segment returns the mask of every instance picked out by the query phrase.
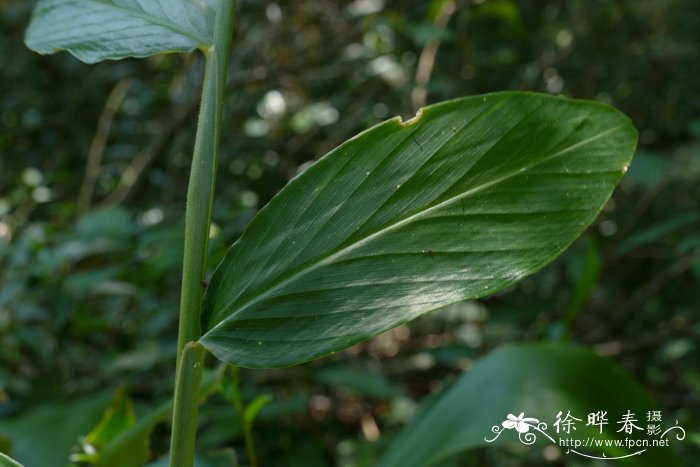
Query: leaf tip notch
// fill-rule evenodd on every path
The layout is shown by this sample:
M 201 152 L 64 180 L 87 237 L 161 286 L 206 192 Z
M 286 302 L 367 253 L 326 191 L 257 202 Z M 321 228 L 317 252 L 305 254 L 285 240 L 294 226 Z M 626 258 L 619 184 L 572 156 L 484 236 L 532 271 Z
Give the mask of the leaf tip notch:
M 407 127 L 411 126 L 419 122 L 423 115 L 423 108 L 420 108 L 413 117 L 409 118 L 410 119 L 404 120 L 402 116 L 398 116 L 399 122 L 402 126 Z

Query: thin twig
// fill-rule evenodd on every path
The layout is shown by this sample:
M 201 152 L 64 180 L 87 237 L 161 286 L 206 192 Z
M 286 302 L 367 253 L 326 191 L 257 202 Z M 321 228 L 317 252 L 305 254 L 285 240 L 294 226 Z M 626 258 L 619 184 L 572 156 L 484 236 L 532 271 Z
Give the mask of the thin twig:
M 104 152 L 113 121 L 115 115 L 121 105 L 127 94 L 131 83 L 131 79 L 125 77 L 118 82 L 109 94 L 99 118 L 95 133 L 89 147 L 85 174 L 80 188 L 77 205 L 80 212 L 86 212 L 91 206 L 96 182 L 99 176 Z
M 190 118 L 194 114 L 198 107 L 198 102 L 193 101 L 183 111 L 176 114 L 159 133 L 157 137 L 145 148 L 136 155 L 122 173 L 117 187 L 104 199 L 103 204 L 108 205 L 112 205 L 119 204 L 128 199 L 145 171 L 162 151 L 171 140 L 173 136 Z
M 416 85 L 411 94 L 413 110 L 417 112 L 421 107 L 425 106 L 427 97 L 427 88 L 435 63 L 437 53 L 441 43 L 441 38 L 435 38 L 428 41 L 424 46 L 419 57 L 414 80 Z M 452 16 L 457 10 L 455 0 L 447 0 L 442 5 L 435 19 L 434 24 L 437 29 L 444 30 L 447 26 Z

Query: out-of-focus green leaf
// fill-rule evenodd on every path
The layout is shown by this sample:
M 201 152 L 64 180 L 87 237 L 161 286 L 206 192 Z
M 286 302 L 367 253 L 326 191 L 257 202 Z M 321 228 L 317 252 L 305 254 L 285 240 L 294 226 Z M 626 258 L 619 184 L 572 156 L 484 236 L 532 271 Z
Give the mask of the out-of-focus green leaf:
M 309 405 L 309 395 L 305 392 L 295 392 L 285 399 L 280 399 L 276 398 L 271 401 L 262 408 L 259 415 L 259 418 L 268 420 L 303 413 L 305 412 Z
M 679 241 L 676 247 L 676 251 L 682 254 L 689 253 L 697 249 L 700 249 L 700 233 L 692 233 Z
M 111 467 L 115 466 L 126 467 L 139 467 L 145 464 L 150 458 L 150 437 L 155 426 L 168 420 L 172 414 L 173 400 L 168 400 L 141 418 L 134 424 L 114 438 L 100 453 L 96 467 Z M 200 389 L 200 403 L 207 399 L 210 395 L 219 390 L 223 368 L 218 370 L 206 372 L 203 377 Z
M 37 407 L 18 417 L 0 420 L 0 433 L 11 439 L 13 457 L 27 466 L 56 467 L 66 467 L 71 448 L 78 443 L 78 437 L 89 431 L 97 422 L 105 408 L 109 403 L 109 394 L 103 393 L 66 404 L 54 404 Z
M 687 127 L 688 131 L 694 138 L 699 139 L 700 139 L 700 119 L 696 118 L 687 123 Z
M 667 235 L 677 230 L 692 224 L 697 223 L 700 219 L 700 213 L 696 212 L 688 212 L 676 215 L 662 222 L 636 232 L 628 237 L 619 247 L 620 254 L 626 253 L 636 248 L 653 243 Z
M 636 154 L 630 167 L 626 178 L 631 182 L 637 183 L 641 185 L 652 187 L 658 184 L 665 176 L 671 165 L 667 157 L 661 154 L 640 151 Z
M 423 23 L 411 24 L 405 24 L 406 30 L 411 32 L 409 36 L 414 43 L 419 47 L 423 47 L 430 41 L 449 41 L 452 37 L 452 32 L 448 29 L 437 26 L 432 22 L 421 22 Z
M 269 395 L 262 395 L 258 396 L 248 404 L 243 411 L 242 419 L 245 426 L 251 427 L 254 421 L 261 409 L 271 401 L 272 401 L 272 397 Z
M 195 467 L 236 467 L 239 465 L 235 451 L 231 449 L 222 450 L 208 453 L 200 453 L 195 456 Z
M 564 329 L 568 330 L 595 289 L 598 283 L 602 267 L 600 255 L 595 239 L 589 238 L 584 248 L 575 256 L 575 260 L 570 261 L 571 266 L 570 275 L 576 284 L 566 313 L 564 317 Z
M 126 393 L 125 388 L 121 386 L 117 391 L 112 406 L 106 409 L 101 419 L 92 431 L 85 437 L 83 450 L 84 452 L 71 456 L 71 460 L 75 462 L 87 462 L 94 463 L 99 457 L 99 452 L 103 447 L 107 445 L 121 433 L 136 423 L 136 417 L 132 402 Z
M 24 467 L 24 466 L 1 452 L 0 453 L 0 467 Z
M 643 424 L 648 411 L 658 409 L 642 388 L 610 360 L 598 356 L 586 349 L 567 345 L 549 343 L 504 346 L 481 360 L 440 396 L 432 400 L 395 438 L 379 465 L 386 467 L 427 467 L 439 465 L 467 450 L 479 447 L 507 444 L 520 444 L 516 430 L 503 430 L 500 425 L 511 414 L 535 418 L 548 424 L 545 431 L 555 439 L 559 437 L 585 440 L 589 436 L 596 439 L 623 439 L 627 434 L 618 432 L 621 415 L 629 410 L 637 416 L 638 424 Z M 656 447 L 624 461 L 624 466 L 678 465 L 678 460 L 671 447 Z M 579 419 L 572 434 L 557 433 L 553 424 L 559 411 L 567 412 Z M 609 423 L 600 434 L 598 426 L 587 426 L 587 414 L 606 410 Z M 606 447 L 603 452 L 609 457 L 624 455 L 640 450 L 621 447 Z M 537 437 L 537 445 L 541 447 L 552 443 L 543 435 L 531 430 Z M 497 436 L 492 429 L 502 431 L 492 445 L 485 440 Z M 570 452 L 571 460 L 584 460 Z M 597 452 L 592 449 L 580 448 L 585 453 Z
M 427 312 L 464 299 L 481 297 L 497 292 L 536 271 L 557 257 L 594 219 L 629 165 L 636 142 L 636 131 L 627 117 L 604 105 L 523 92 L 505 92 L 454 100 L 425 108 L 416 118 L 405 122 L 393 118 L 362 133 L 331 152 L 292 181 L 259 212 L 216 271 L 207 289 L 202 317 L 203 345 L 221 360 L 244 367 L 276 367 L 299 363 L 338 351 Z
M 112 360 L 105 362 L 103 371 L 107 374 L 112 375 L 127 371 L 145 371 L 153 368 L 157 364 L 170 357 L 156 341 L 146 341 L 141 343 L 132 350 L 115 356 Z
M 1 434 L 0 435 L 0 453 L 4 453 L 11 454 L 12 450 L 12 444 L 11 440 L 7 437 Z M 0 377 L 4 376 L 0 370 Z M 0 397 L 1 397 L 5 394 L 0 393 Z
M 352 368 L 337 367 L 321 370 L 315 377 L 318 382 L 334 387 L 339 385 L 350 389 L 364 396 L 379 400 L 389 400 L 395 397 L 402 395 L 402 390 L 398 387 L 392 384 L 382 375 L 374 372 Z
M 87 240 L 91 240 L 97 238 L 107 238 L 112 240 L 121 241 L 128 239 L 133 232 L 134 226 L 131 214 L 125 209 L 118 206 L 110 207 L 93 210 L 83 215 L 78 221 L 76 228 L 77 233 L 80 238 Z
M 165 402 L 141 418 L 133 425 L 113 439 L 100 453 L 96 466 L 101 467 L 119 466 L 128 467 L 140 467 L 150 458 L 150 437 L 155 426 L 168 420 L 172 413 L 173 402 L 170 400 Z
M 490 16 L 509 23 L 512 27 L 517 28 L 521 27 L 520 13 L 517 3 L 512 0 L 492 0 L 494 1 L 485 2 L 474 9 L 476 15 Z
M 694 393 L 698 396 L 700 396 L 700 371 L 696 371 L 691 369 L 687 369 L 685 373 L 685 381 L 688 386 L 692 391 Z
M 40 0 L 36 6 L 25 39 L 26 46 L 37 52 L 45 54 L 66 50 L 83 62 L 94 63 L 108 59 L 114 60 L 129 57 L 143 57 L 159 53 L 176 52 L 188 52 L 196 48 L 211 45 L 213 35 L 213 19 L 217 5 L 217 0 L 154 0 L 150 1 L 128 0 Z

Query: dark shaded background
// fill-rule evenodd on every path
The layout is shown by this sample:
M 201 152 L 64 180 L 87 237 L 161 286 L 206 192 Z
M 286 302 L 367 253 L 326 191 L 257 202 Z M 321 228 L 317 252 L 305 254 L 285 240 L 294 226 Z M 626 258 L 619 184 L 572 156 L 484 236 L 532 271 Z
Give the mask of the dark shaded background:
M 255 431 L 264 465 L 370 465 L 423 397 L 471 365 L 472 360 L 505 342 L 557 339 L 563 334 L 614 359 L 647 388 L 665 411 L 692 429 L 700 423 L 700 4 L 697 0 L 385 1 L 380 0 L 271 2 L 243 0 L 237 21 L 212 230 L 211 264 L 212 268 L 258 209 L 305 166 L 352 135 L 393 115 L 411 116 L 424 103 L 496 90 L 523 89 L 608 102 L 631 116 L 640 132 L 640 145 L 632 167 L 600 217 L 570 251 L 546 269 L 496 297 L 425 316 L 331 358 L 291 369 L 242 373 L 246 398 L 265 392 L 275 399 L 261 412 Z M 122 384 L 143 407 L 169 396 L 172 382 L 185 195 L 203 66 L 200 55 L 172 55 L 86 66 L 65 53 L 43 57 L 29 52 L 21 43 L 33 1 L 0 0 L 0 417 L 29 416 L 40 406 L 113 393 Z M 202 412 L 200 445 L 243 447 L 234 412 L 225 400 L 214 398 Z M 529 460 L 501 451 L 477 451 L 460 465 L 540 465 L 541 456 Z M 700 440 L 695 434 L 679 448 L 690 465 L 697 465 Z M 155 436 L 154 453 L 166 451 L 165 430 Z

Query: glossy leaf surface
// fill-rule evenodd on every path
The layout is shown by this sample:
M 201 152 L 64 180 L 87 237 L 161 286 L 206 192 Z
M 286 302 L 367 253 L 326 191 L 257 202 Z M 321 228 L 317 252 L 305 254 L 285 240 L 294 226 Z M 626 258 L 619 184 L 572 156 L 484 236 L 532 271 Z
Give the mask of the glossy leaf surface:
M 503 346 L 478 362 L 445 392 L 429 402 L 395 438 L 379 464 L 383 467 L 426 467 L 443 465 L 470 449 L 508 444 L 523 447 L 516 429 L 503 429 L 502 423 L 512 415 L 524 414 L 524 418 L 534 418 L 547 424 L 542 430 L 555 439 L 598 440 L 623 440 L 627 437 L 652 440 L 660 437 L 646 434 L 646 418 L 648 411 L 659 410 L 641 387 L 613 362 L 586 349 L 563 344 L 528 344 Z M 672 446 L 678 447 L 677 430 L 667 433 L 670 446 L 653 448 L 616 446 L 600 448 L 582 447 L 573 449 L 583 454 L 600 457 L 604 454 L 609 458 L 642 452 L 614 462 L 624 466 L 679 465 Z M 636 430 L 633 436 L 620 431 L 619 420 L 629 409 L 643 430 Z M 557 433 L 556 416 L 561 411 L 563 420 L 569 412 L 577 419 L 566 434 L 561 424 Z M 587 425 L 587 414 L 606 411 L 607 426 Z M 527 432 L 536 436 L 535 447 L 540 448 L 553 444 L 546 436 L 533 428 L 534 422 Z M 559 447 L 565 461 L 586 461 L 585 457 L 564 447 Z M 664 426 L 672 426 L 674 421 L 666 420 Z M 493 426 L 501 431 L 497 438 Z
M 594 219 L 629 165 L 636 142 L 636 132 L 627 117 L 604 105 L 529 93 L 507 92 L 454 100 L 425 108 L 417 118 L 404 122 L 394 118 L 359 134 L 327 155 L 291 182 L 261 210 L 215 272 L 207 290 L 202 319 L 203 345 L 222 360 L 245 367 L 274 367 L 296 364 L 340 350 L 434 309 L 462 300 L 486 296 L 505 288 L 555 259 Z
M 143 57 L 159 53 L 176 52 L 187 52 L 199 47 L 209 46 L 212 42 L 214 18 L 217 0 L 156 0 L 150 1 L 128 0 L 40 0 L 36 6 L 25 39 L 26 45 L 34 51 L 45 54 L 66 50 L 83 62 L 94 63 L 108 59 L 114 60 L 129 57 Z

